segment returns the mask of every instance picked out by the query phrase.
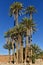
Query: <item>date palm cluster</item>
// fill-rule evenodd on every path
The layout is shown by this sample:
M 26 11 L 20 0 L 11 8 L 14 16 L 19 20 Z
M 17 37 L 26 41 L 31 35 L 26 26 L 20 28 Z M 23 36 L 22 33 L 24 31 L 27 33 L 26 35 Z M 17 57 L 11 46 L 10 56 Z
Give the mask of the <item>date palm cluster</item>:
M 33 6 L 29 6 L 25 8 L 24 7 L 22 3 L 18 2 L 13 2 L 15 3 L 11 4 L 10 9 L 10 16 L 12 17 L 13 15 L 14 19 L 14 26 L 11 30 L 10 28 L 6 33 L 5 31 L 5 38 L 7 39 L 6 43 L 9 44 L 11 43 L 12 45 L 12 49 L 13 61 L 17 62 L 15 63 L 20 63 L 27 62 L 27 59 L 29 61 L 29 56 L 32 55 L 32 49 L 29 51 L 30 46 L 32 42 L 32 35 L 34 31 L 35 33 L 36 29 L 36 24 L 35 24 L 33 19 L 33 15 L 36 11 L 35 7 Z M 22 18 L 21 22 L 19 24 L 19 19 L 18 21 L 19 17 L 23 16 L 23 15 L 26 17 Z M 25 37 L 25 41 L 24 43 L 23 41 Z M 24 48 L 24 44 L 25 42 L 25 50 Z M 15 47 L 16 49 L 16 55 L 15 52 Z M 28 15 L 28 17 L 25 16 Z M 15 59 L 16 56 L 16 61 Z M 28 57 L 28 58 L 27 58 L 27 57 Z

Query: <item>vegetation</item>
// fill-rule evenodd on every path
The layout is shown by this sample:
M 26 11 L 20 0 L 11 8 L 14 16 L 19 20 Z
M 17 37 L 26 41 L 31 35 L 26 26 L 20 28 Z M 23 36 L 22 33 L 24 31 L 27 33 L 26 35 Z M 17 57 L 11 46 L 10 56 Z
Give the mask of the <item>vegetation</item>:
M 34 23 L 33 14 L 36 13 L 36 10 L 34 6 L 28 6 L 25 10 L 25 14 L 29 14 L 29 19 L 28 17 L 24 17 L 19 24 L 18 18 L 20 14 L 21 16 L 21 11 L 24 10 L 22 3 L 18 2 L 14 2 L 10 7 L 10 16 L 13 16 L 14 18 L 14 24 L 15 24 L 13 28 L 9 30 L 5 33 L 5 38 L 10 39 L 9 41 L 11 41 L 11 45 L 10 47 L 10 43 L 5 44 L 4 47 L 4 48 L 9 50 L 9 54 L 10 56 L 10 51 L 12 48 L 13 57 L 13 61 L 15 61 L 14 57 L 15 55 L 14 51 L 15 47 L 14 45 L 16 45 L 16 52 L 17 56 L 16 60 L 17 58 L 16 63 L 20 62 L 19 61 L 19 59 L 21 63 L 22 61 L 22 63 L 27 61 L 27 57 L 28 57 L 30 61 L 30 57 L 33 63 L 35 62 L 35 58 L 38 58 L 39 55 L 42 54 L 41 49 L 39 48 L 40 47 L 35 44 L 31 44 L 32 42 L 32 35 L 34 31 L 35 33 L 36 29 L 36 24 Z M 26 38 L 25 42 L 26 40 L 26 46 L 24 49 L 23 45 L 24 43 L 23 42 L 24 38 Z M 20 59 L 19 56 L 20 55 L 21 55 Z M 20 44 L 20 49 L 19 47 Z M 20 54 L 18 53 L 20 52 Z M 23 13 L 24 13 L 24 12 L 23 11 Z M 8 40 L 7 41 L 8 43 Z M 30 53 L 30 54 L 29 55 L 29 53 Z M 10 60 L 10 59 L 9 58 L 9 60 Z M 20 50 L 20 51 L 19 51 L 19 50 Z
M 31 60 L 32 58 L 32 63 L 35 63 L 35 59 L 38 59 L 39 57 L 39 55 L 41 51 L 40 47 L 36 44 L 32 44 L 31 46 L 32 50 L 32 55 Z
M 22 3 L 18 2 L 14 2 L 10 7 L 10 16 L 14 16 L 14 21 L 15 19 L 14 23 L 17 23 L 14 25 L 18 25 L 18 14 L 20 14 L 20 10 L 21 11 L 23 7 Z
M 9 56 L 9 64 L 10 62 L 10 56 L 12 47 L 12 43 L 11 42 L 8 44 L 4 44 L 3 48 L 8 50 Z
M 26 36 L 26 48 L 27 48 L 27 46 L 29 47 L 29 44 L 31 43 L 31 41 L 30 42 L 28 42 L 28 37 L 29 37 L 33 34 L 31 34 L 35 30 L 35 24 L 31 18 L 32 17 L 33 13 L 35 11 L 35 8 L 32 6 L 26 8 L 25 12 L 26 12 L 26 14 L 29 14 L 31 16 L 30 18 L 28 18 L 27 17 L 22 19 L 22 22 L 20 24 L 18 24 L 18 17 L 23 8 L 23 7 L 22 3 L 19 2 L 15 2 L 10 6 L 10 16 L 14 16 L 14 19 L 15 20 L 14 23 L 16 23 L 16 24 L 13 29 L 11 29 L 9 31 L 5 33 L 5 36 L 6 38 L 11 38 L 12 39 L 12 49 L 13 49 L 13 56 L 14 56 L 14 42 L 16 44 L 16 48 L 17 48 L 17 63 L 18 63 L 18 43 L 20 45 L 20 48 L 21 48 L 20 50 L 20 54 L 22 54 L 21 57 L 22 59 L 21 59 L 21 62 L 23 62 L 23 50 L 21 51 L 22 48 L 23 48 L 22 46 L 23 46 L 23 42 L 22 41 L 23 41 L 23 39 Z M 26 53 L 25 53 L 25 62 L 26 62 L 26 58 L 27 58 L 27 50 L 25 51 Z M 22 53 L 21 53 L 22 52 Z

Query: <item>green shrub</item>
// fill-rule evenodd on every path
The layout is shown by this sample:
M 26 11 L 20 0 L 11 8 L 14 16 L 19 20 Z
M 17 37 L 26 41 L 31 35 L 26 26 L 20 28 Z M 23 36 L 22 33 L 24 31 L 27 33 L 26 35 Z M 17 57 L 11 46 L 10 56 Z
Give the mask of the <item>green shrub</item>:
M 35 56 L 32 56 L 32 63 L 35 63 Z

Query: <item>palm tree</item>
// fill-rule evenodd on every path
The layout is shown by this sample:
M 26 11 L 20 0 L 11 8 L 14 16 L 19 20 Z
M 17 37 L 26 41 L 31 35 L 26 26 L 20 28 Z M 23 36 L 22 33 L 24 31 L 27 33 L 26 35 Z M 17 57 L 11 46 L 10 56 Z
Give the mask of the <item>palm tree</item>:
M 32 20 L 31 20 L 27 18 L 23 18 L 22 23 L 26 28 L 27 29 L 26 32 L 26 48 L 25 59 L 27 56 L 27 49 L 29 45 L 27 44 L 31 42 L 28 42 L 28 37 L 30 34 L 30 30 L 32 26 L 32 28 L 33 32 L 35 28 L 34 27 L 35 25 Z M 25 60 L 26 62 L 26 59 Z
M 35 12 L 36 14 L 36 10 L 34 6 L 29 6 L 26 8 L 26 12 L 24 13 L 29 14 L 30 18 L 30 20 L 34 20 L 33 19 L 32 17 Z M 32 28 L 31 26 L 30 32 L 30 36 L 32 36 Z
M 20 46 L 20 49 L 21 57 L 23 63 L 23 53 L 22 52 L 24 51 L 21 52 L 22 49 L 23 51 L 22 42 L 22 36 L 25 31 L 26 31 L 26 27 L 25 29 L 24 26 L 20 24 L 19 25 L 14 27 L 13 29 L 13 33 L 14 35 L 14 30 L 16 33 L 15 34 L 17 35 L 16 40 L 17 45 L 16 43 L 17 46 L 19 42 Z M 18 52 L 17 54 L 17 63 L 18 61 Z M 16 47 L 17 49 L 18 51 L 18 47 Z M 15 30 L 15 29 L 16 29 L 17 30 Z
M 5 32 L 4 37 L 5 39 L 6 37 L 6 41 L 9 45 L 8 40 L 10 42 L 11 41 L 10 32 L 8 31 L 9 32 Z
M 14 36 L 15 36 L 15 39 L 16 46 L 17 52 L 16 50 L 17 54 L 17 60 L 16 61 L 18 64 L 18 43 L 21 43 L 21 38 L 19 28 L 19 26 L 15 26 L 12 30 L 13 30 L 12 36 Z M 14 37 L 13 37 L 12 41 L 14 38 Z M 14 32 L 15 32 L 15 33 L 14 34 Z
M 12 16 L 13 15 L 15 19 L 14 24 L 15 22 L 17 26 L 18 24 L 18 15 L 22 9 L 23 8 L 22 3 L 18 2 L 14 2 L 10 7 L 10 16 Z
M 29 6 L 26 8 L 26 12 L 24 13 L 29 14 L 30 18 L 30 20 L 34 20 L 33 19 L 32 17 L 35 12 L 36 14 L 36 10 L 34 6 Z M 30 33 L 31 38 L 32 36 L 32 28 L 31 26 Z
M 8 44 L 6 44 L 2 47 L 8 50 L 9 56 L 9 64 L 11 59 L 10 56 L 11 52 L 10 52 L 12 48 L 12 43 L 11 42 Z
M 32 44 L 31 46 L 32 52 L 32 61 L 35 62 L 35 59 L 40 57 L 39 56 L 39 55 L 41 51 L 40 47 L 36 44 Z
M 22 37 L 25 31 L 26 31 L 26 27 L 24 27 L 24 25 L 20 24 L 18 26 L 16 26 L 7 32 L 9 32 L 10 34 L 9 34 L 11 37 L 13 41 L 15 40 L 17 46 L 18 45 L 18 42 L 20 44 L 20 49 L 22 47 Z M 21 58 L 23 63 L 23 53 L 22 53 L 22 58 Z M 18 51 L 18 47 L 16 47 Z M 17 60 L 18 60 L 18 57 L 17 57 Z M 12 44 L 14 43 L 12 42 Z M 13 40 L 13 39 L 15 39 Z M 18 56 L 18 54 L 17 55 Z M 14 48 L 14 47 L 13 47 Z M 14 50 L 14 49 L 13 49 Z M 21 51 L 20 52 L 21 52 Z
M 28 6 L 26 9 L 26 14 L 29 14 L 30 18 L 30 20 L 34 20 L 33 19 L 32 17 L 34 13 L 36 13 L 36 10 L 34 6 Z M 30 33 L 30 37 L 32 34 L 32 28 L 31 26 Z
M 43 61 L 43 50 L 42 49 L 38 55 L 40 59 L 41 58 Z
M 17 28 L 18 35 L 18 39 L 20 46 L 20 52 L 21 58 L 20 59 L 23 64 L 23 48 L 22 37 L 24 33 L 26 30 L 27 29 L 23 27 L 25 26 L 20 24 L 19 25 Z
M 14 36 L 11 37 L 12 33 L 13 30 L 11 29 L 12 30 L 8 30 L 8 32 L 5 32 L 5 36 L 4 36 L 7 40 L 8 38 L 7 42 L 9 45 L 9 42 L 12 42 L 12 46 L 13 56 L 13 63 L 14 61 L 14 45 L 15 41 L 14 40 Z
M 10 15 L 12 16 L 13 15 L 15 19 L 14 24 L 15 22 L 17 27 L 18 25 L 18 16 L 23 7 L 22 4 L 23 3 L 18 2 L 14 2 L 10 7 Z M 18 54 L 17 53 L 17 55 L 18 55 Z
M 29 6 L 26 8 L 26 12 L 24 13 L 29 14 L 30 18 L 30 20 L 33 20 L 33 18 L 32 18 L 34 13 L 36 13 L 36 10 L 34 6 Z M 31 42 L 32 40 L 32 28 L 31 26 L 30 33 L 30 43 L 33 43 Z M 32 49 L 31 51 L 31 56 L 32 54 Z
M 33 52 L 33 56 L 35 53 L 35 55 L 39 54 L 41 50 L 39 46 L 37 44 L 33 44 L 31 45 Z
M 28 37 L 30 34 L 30 33 L 31 26 L 34 33 L 35 29 L 35 22 L 34 24 L 33 20 L 31 20 L 25 17 L 25 18 L 22 19 L 22 23 L 21 24 L 25 26 L 23 27 L 25 27 L 27 31 L 26 32 L 26 43 L 28 46 Z
M 24 13 L 29 14 L 30 18 L 30 20 L 32 20 L 32 16 L 35 12 L 36 14 L 36 10 L 34 6 L 29 6 L 26 8 L 26 12 Z

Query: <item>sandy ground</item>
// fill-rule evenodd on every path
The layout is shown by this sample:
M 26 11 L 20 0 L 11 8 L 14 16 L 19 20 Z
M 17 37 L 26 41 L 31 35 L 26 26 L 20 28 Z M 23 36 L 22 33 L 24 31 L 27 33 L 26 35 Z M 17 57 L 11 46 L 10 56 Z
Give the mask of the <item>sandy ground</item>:
M 22 63 L 20 64 L 15 64 L 9 63 L 11 64 L 7 63 L 1 63 L 0 61 L 0 65 L 29 65 L 29 64 Z M 39 63 L 31 64 L 30 62 L 30 65 L 39 65 L 43 65 L 43 62 L 37 62 Z

